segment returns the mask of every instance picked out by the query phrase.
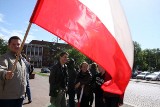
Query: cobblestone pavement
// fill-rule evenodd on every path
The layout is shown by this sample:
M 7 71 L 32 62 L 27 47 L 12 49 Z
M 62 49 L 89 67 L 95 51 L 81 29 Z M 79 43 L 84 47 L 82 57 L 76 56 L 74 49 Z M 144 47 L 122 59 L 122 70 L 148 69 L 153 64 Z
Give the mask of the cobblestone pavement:
M 124 98 L 124 103 L 126 103 L 122 106 L 120 107 L 160 107 L 160 81 L 149 81 L 141 80 L 131 79 L 131 80 L 126 90 L 126 92 Z M 49 97 L 48 92 L 49 94 L 49 88 L 48 77 L 44 76 L 35 75 L 35 79 L 31 79 L 30 82 L 31 89 L 33 102 L 29 104 L 27 104 L 27 98 L 24 102 L 24 106 L 22 107 L 47 107 L 50 105 L 49 101 Z M 40 69 L 35 69 L 35 71 L 40 71 Z
M 126 90 L 124 101 L 125 102 L 130 105 L 133 105 L 135 107 L 160 107 L 160 86 L 159 81 L 153 81 L 137 80 L 131 80 Z
M 40 76 L 36 74 L 35 77 L 35 79 L 30 79 L 30 83 L 32 98 L 32 103 L 28 104 L 27 101 L 28 103 L 27 97 L 24 101 L 24 103 L 23 107 L 48 107 L 50 105 L 49 100 L 50 100 L 49 95 L 49 88 L 48 77 L 46 76 Z M 127 105 L 129 104 L 125 104 L 122 106 L 120 107 L 134 107 L 129 105 Z

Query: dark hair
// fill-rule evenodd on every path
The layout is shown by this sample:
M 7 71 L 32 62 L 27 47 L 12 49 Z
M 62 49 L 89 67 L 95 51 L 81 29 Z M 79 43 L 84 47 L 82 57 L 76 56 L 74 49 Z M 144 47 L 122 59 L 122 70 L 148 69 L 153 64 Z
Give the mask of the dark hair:
M 61 57 L 63 57 L 65 55 L 70 55 L 66 52 L 62 52 L 58 55 Z
M 25 54 L 21 54 L 23 58 L 24 57 L 26 60 L 27 58 L 27 56 Z
M 74 65 L 75 64 L 75 60 L 72 58 L 71 57 L 68 61 L 69 66 L 70 65 Z
M 67 67 L 70 68 L 75 67 L 75 62 L 73 58 L 70 58 L 67 64 Z
M 76 61 L 72 58 L 70 58 L 69 61 L 69 63 L 74 64 L 75 62 Z
M 12 41 L 10 40 L 17 39 L 21 41 L 21 39 L 17 36 L 13 36 L 8 40 L 8 44 L 12 43 L 10 42 Z
M 96 71 L 97 67 L 97 64 L 96 63 L 92 63 L 91 65 L 91 69 L 95 69 Z

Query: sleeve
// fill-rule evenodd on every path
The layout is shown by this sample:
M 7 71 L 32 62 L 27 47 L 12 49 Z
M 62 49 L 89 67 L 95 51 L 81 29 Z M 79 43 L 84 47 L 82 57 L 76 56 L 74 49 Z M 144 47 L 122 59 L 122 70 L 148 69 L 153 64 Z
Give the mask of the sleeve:
M 55 66 L 51 68 L 50 76 L 49 77 L 50 91 L 49 95 L 52 96 L 56 96 L 58 94 L 57 89 L 56 77 L 57 73 L 56 74 L 57 70 Z
M 50 85 L 53 85 L 51 86 L 55 85 L 56 81 L 56 70 L 53 68 L 52 68 L 50 73 L 49 80 Z
M 5 79 L 6 72 L 8 69 L 8 63 L 7 59 L 3 56 L 1 56 L 0 59 L 0 79 Z
M 67 65 L 65 65 L 65 74 L 66 77 L 65 80 L 66 78 L 65 82 L 67 83 L 65 83 L 68 88 L 69 77 Z
M 77 84 L 79 81 L 79 73 L 78 73 L 75 80 L 75 84 Z

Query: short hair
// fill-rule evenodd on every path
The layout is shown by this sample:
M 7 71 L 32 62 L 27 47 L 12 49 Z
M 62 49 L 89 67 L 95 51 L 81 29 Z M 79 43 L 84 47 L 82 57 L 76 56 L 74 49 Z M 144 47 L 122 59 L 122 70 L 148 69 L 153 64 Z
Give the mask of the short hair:
M 10 40 L 17 39 L 21 41 L 21 39 L 17 36 L 13 36 L 8 40 L 8 44 L 12 43 L 10 42 L 12 41 Z
M 65 55 L 70 55 L 66 52 L 62 52 L 58 55 L 61 57 L 63 57 Z

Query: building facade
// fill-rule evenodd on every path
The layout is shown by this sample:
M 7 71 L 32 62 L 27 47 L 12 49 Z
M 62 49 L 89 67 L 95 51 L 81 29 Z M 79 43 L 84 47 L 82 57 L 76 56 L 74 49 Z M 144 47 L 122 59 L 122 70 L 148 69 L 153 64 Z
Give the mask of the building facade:
M 31 59 L 31 63 L 35 66 L 34 67 L 42 68 L 40 67 L 49 67 L 53 65 L 53 64 L 57 62 L 57 61 L 56 57 L 59 52 L 64 51 L 67 49 L 70 49 L 71 47 L 70 45 L 62 43 L 49 42 L 45 41 L 32 40 L 30 43 L 24 45 L 23 52 L 25 54 Z

